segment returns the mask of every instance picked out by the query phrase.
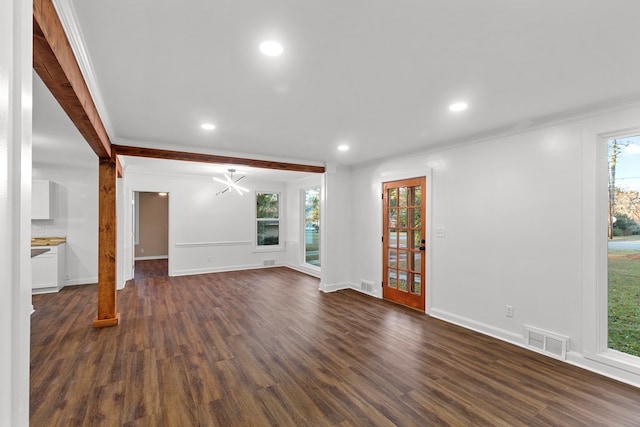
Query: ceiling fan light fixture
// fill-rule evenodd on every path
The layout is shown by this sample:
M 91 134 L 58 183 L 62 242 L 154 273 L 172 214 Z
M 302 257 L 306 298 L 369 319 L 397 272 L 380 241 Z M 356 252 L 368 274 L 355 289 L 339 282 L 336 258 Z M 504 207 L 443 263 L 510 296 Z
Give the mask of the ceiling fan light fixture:
M 239 178 L 235 180 L 233 178 L 233 174 L 237 171 L 234 169 L 228 169 L 229 173 L 224 173 L 225 178 L 224 180 L 220 178 L 216 177 L 211 178 L 215 181 L 226 185 L 226 187 L 215 195 L 217 195 L 235 189 L 240 195 L 244 195 L 245 192 L 248 193 L 250 189 L 237 185 L 238 182 L 245 178 L 244 175 Z

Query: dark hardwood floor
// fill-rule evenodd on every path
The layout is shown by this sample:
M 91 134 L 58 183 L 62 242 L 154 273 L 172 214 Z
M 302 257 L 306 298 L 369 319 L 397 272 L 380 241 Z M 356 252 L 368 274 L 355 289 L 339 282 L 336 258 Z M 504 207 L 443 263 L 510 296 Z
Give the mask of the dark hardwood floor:
M 155 260 L 139 260 L 135 261 L 134 275 L 134 279 L 137 280 L 156 277 L 164 277 L 168 276 L 168 259 L 159 259 Z
M 133 280 L 118 295 L 120 326 L 96 330 L 91 327 L 96 308 L 96 285 L 64 288 L 60 293 L 33 296 L 36 312 L 32 315 L 30 418 L 32 426 L 330 426 L 357 426 L 500 425 L 507 426 L 590 425 L 623 426 L 640 425 L 640 390 L 500 341 L 437 320 L 415 311 L 348 290 L 327 294 L 317 291 L 318 280 L 282 267 L 269 269 L 179 277 L 152 277 Z

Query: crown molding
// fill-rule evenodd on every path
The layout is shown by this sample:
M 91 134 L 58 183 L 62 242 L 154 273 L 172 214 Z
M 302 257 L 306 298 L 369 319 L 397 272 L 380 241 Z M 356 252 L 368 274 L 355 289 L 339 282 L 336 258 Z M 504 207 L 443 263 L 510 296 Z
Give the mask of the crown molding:
M 79 26 L 76 12 L 70 0 L 51 0 L 54 6 L 61 22 L 77 62 L 101 119 L 108 135 L 111 139 L 115 137 L 114 130 L 109 117 L 108 112 L 101 93 L 90 57 L 84 43 L 82 32 Z

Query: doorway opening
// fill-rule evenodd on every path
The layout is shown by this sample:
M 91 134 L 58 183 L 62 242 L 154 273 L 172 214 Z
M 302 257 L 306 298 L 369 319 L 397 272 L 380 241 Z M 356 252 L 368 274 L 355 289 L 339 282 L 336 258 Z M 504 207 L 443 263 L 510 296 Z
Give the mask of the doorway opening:
M 133 229 L 134 249 L 133 276 L 135 280 L 154 277 L 168 277 L 169 246 L 168 241 L 169 192 L 134 192 L 134 214 Z

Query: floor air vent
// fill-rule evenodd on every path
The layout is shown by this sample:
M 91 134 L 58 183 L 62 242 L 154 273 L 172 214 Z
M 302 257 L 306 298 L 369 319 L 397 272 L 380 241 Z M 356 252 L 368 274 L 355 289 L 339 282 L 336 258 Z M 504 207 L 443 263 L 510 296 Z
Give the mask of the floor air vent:
M 525 326 L 525 338 L 527 346 L 537 351 L 547 355 L 565 361 L 569 338 L 561 336 L 527 326 Z
M 361 290 L 367 292 L 371 293 L 373 290 L 373 282 L 368 281 L 364 280 L 361 280 Z

